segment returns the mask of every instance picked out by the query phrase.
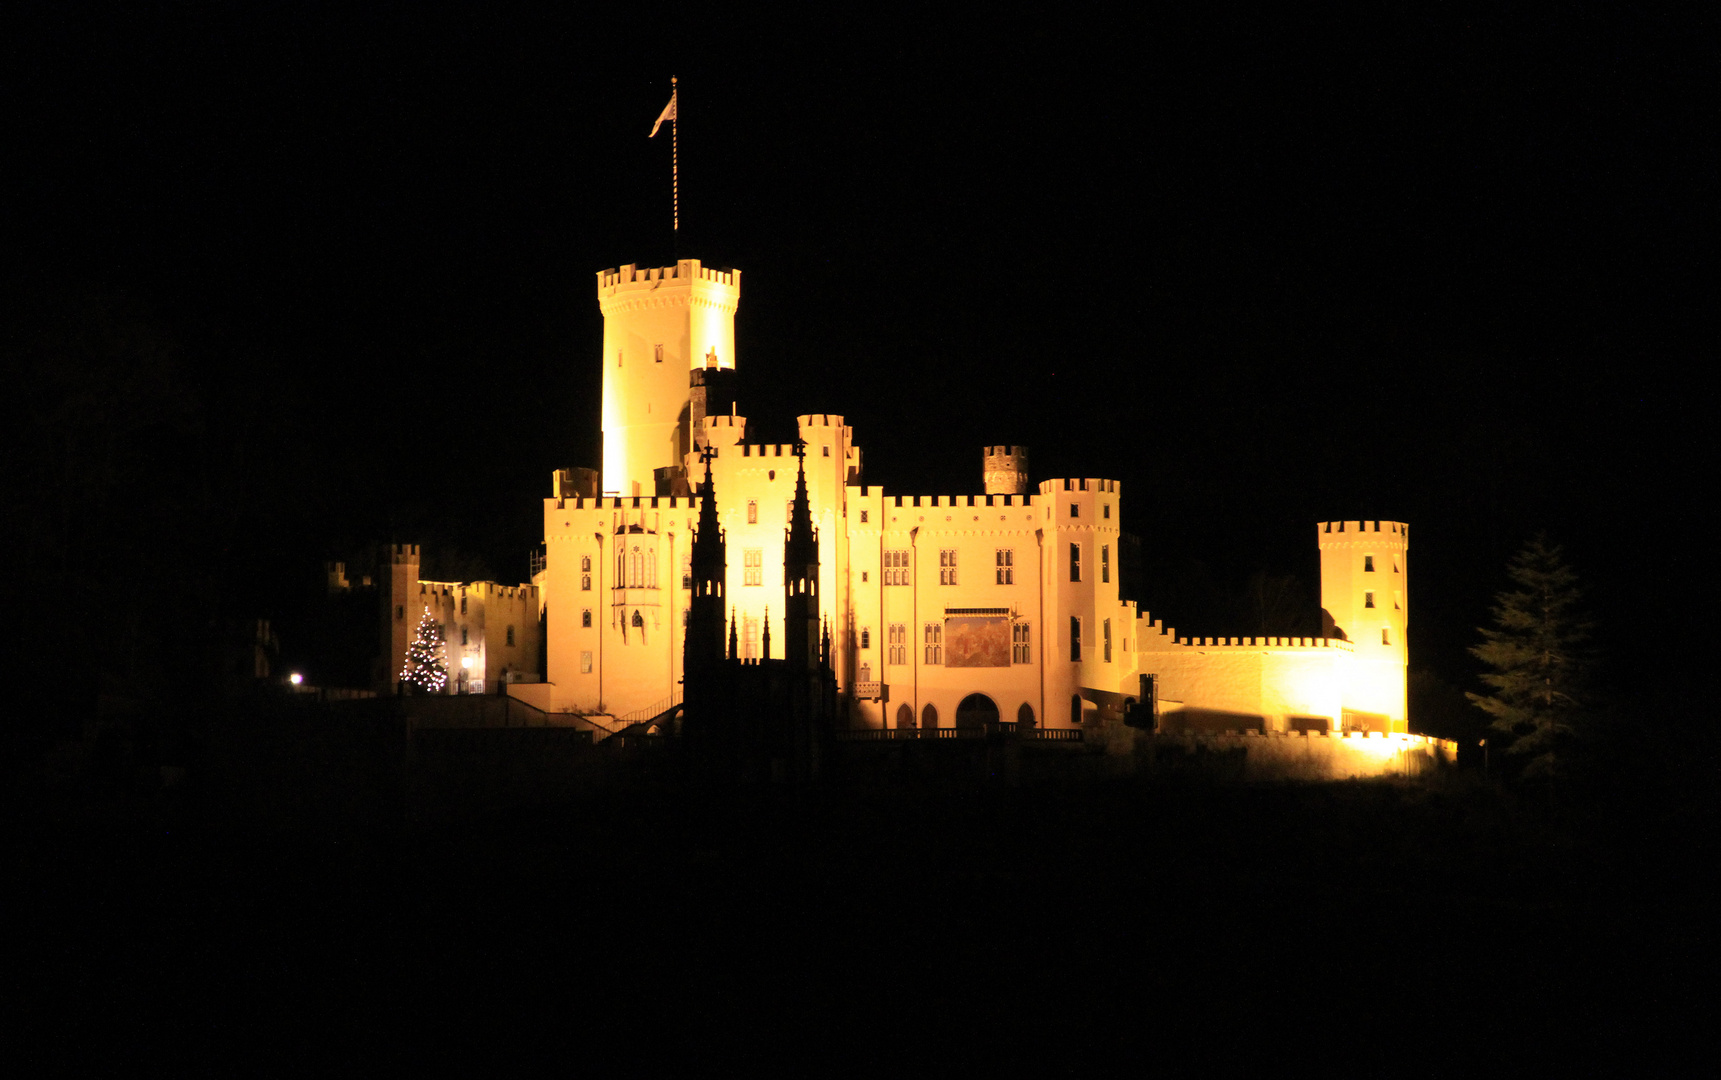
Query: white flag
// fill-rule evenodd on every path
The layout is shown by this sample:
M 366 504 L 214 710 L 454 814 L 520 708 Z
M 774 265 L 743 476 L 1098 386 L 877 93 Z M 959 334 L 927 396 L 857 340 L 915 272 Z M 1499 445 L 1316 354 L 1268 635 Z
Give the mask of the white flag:
M 676 117 L 676 93 L 672 91 L 672 97 L 654 124 L 649 137 L 654 137 L 664 121 L 674 121 Z

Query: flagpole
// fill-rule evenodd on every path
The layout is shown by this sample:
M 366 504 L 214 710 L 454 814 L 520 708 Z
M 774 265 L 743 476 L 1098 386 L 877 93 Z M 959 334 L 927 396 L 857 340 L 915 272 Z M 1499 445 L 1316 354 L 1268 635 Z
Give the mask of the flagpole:
M 676 106 L 671 118 L 672 134 L 672 208 L 674 237 L 679 240 L 679 197 L 678 174 L 678 89 L 676 77 L 672 77 L 672 101 Z M 675 254 L 679 255 L 679 249 Z

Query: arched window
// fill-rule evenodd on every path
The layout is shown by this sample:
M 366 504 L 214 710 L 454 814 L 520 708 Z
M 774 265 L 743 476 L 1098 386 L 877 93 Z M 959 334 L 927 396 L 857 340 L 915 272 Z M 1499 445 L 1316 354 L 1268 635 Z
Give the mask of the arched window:
M 634 628 L 644 629 L 644 624 L 641 612 L 636 609 L 632 615 L 631 624 Z
M 581 558 L 581 571 L 587 573 L 591 572 L 591 557 L 588 555 Z
M 922 727 L 926 729 L 936 729 L 938 726 L 938 714 L 934 705 L 929 703 L 922 709 L 921 720 Z
M 1034 728 L 1036 724 L 1036 720 L 1033 708 L 1025 702 L 1020 705 L 1017 714 L 1017 721 L 1019 730 L 1028 730 Z
M 750 524 L 756 524 L 758 520 L 757 500 L 749 500 L 747 504 L 747 522 Z
M 592 624 L 592 613 L 590 609 L 583 609 L 581 617 L 581 624 L 582 628 L 591 628 Z
M 898 729 L 910 730 L 916 728 L 915 719 L 913 711 L 910 705 L 904 703 L 899 706 L 896 716 L 896 725 Z

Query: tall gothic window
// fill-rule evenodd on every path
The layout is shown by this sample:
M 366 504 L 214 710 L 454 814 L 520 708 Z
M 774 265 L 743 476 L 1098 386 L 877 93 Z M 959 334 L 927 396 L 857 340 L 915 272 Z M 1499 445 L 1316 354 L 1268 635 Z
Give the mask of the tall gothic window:
M 996 549 L 995 557 L 996 584 L 1013 584 L 1013 549 Z
M 896 623 L 888 625 L 888 663 L 895 665 L 904 665 L 908 663 L 907 656 L 907 639 L 906 624 Z
M 940 554 L 940 585 L 957 585 L 957 549 L 941 549 Z
M 1101 550 L 1101 583 L 1110 583 L 1110 570 L 1109 545 L 1102 545 Z
M 937 622 L 927 622 L 923 629 L 924 662 L 929 665 L 942 664 L 942 624 Z
M 744 585 L 753 586 L 762 585 L 762 549 L 756 548 L 744 549 Z
M 1030 630 L 1031 624 L 1025 622 L 1013 624 L 1012 629 L 1012 663 L 1026 664 L 1031 662 L 1031 644 Z
M 884 551 L 884 585 L 911 585 L 911 572 L 910 549 L 894 549 Z
M 1070 582 L 1081 582 L 1081 551 L 1079 543 L 1071 543 L 1069 547 L 1070 569 Z

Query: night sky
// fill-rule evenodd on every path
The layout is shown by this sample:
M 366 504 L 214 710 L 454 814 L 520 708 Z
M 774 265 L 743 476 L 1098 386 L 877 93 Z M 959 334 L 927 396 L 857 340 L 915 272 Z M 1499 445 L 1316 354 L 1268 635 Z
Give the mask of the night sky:
M 208 414 L 206 455 L 249 446 L 231 500 L 257 541 L 257 606 L 273 605 L 299 568 L 376 541 L 415 540 L 465 552 L 507 583 L 524 579 L 554 467 L 599 464 L 598 270 L 689 257 L 745 271 L 737 328 L 743 411 L 763 440 L 788 441 L 797 412 L 843 413 L 866 454 L 866 481 L 904 494 L 977 492 L 981 445 L 1027 443 L 1035 478 L 1102 475 L 1124 482 L 1124 527 L 1142 537 L 1150 568 L 1181 568 L 1228 589 L 1259 570 L 1316 581 L 1314 521 L 1385 517 L 1412 523 L 1412 658 L 1457 682 L 1508 555 L 1539 528 L 1563 543 L 1593 595 L 1617 685 L 1710 612 L 1685 591 L 1713 452 L 1712 395 L 1688 376 L 1712 358 L 1715 142 L 1705 99 L 1708 35 L 1597 5 L 1330 15 L 1279 5 L 1251 12 L 1144 13 L 1127 22 L 1087 15 L 748 20 L 725 8 L 689 22 L 655 6 L 597 18 L 571 4 L 557 15 L 412 5 L 52 6 L 4 17 L 4 282 L 16 327 L 46 308 L 96 304 L 153 329 Z M 670 233 L 668 137 L 645 138 L 680 76 L 682 236 Z M 1248 633 L 1159 610 L 1151 577 L 1140 601 L 1187 633 Z

